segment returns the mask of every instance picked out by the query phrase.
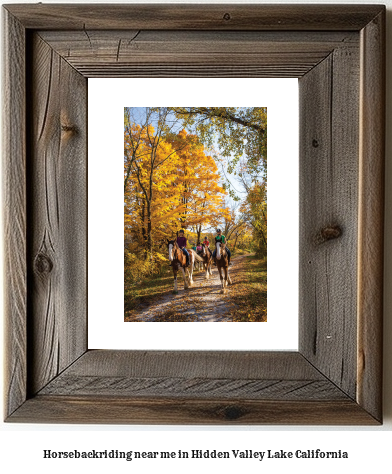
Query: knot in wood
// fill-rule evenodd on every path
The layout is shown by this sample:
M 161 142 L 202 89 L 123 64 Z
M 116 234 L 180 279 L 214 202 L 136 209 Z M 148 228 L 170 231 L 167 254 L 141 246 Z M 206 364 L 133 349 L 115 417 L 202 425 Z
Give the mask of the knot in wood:
M 320 244 L 327 241 L 335 239 L 341 236 L 342 234 L 342 229 L 337 225 L 333 225 L 331 226 L 327 226 L 320 230 L 316 237 L 316 244 Z
M 77 128 L 75 126 L 69 125 L 61 125 L 61 130 L 64 132 L 72 133 L 76 133 L 77 132 Z
M 315 148 L 319 147 L 319 143 L 318 140 L 314 139 L 312 141 L 312 146 Z
M 223 17 L 224 20 L 229 21 L 231 19 L 231 15 L 229 13 L 225 13 Z
M 51 272 L 53 268 L 53 263 L 51 259 L 45 254 L 41 252 L 36 256 L 34 263 L 34 267 L 37 272 L 41 274 L 47 274 Z
M 226 419 L 231 420 L 235 420 L 243 416 L 243 412 L 240 407 L 234 406 L 229 406 L 224 409 L 224 415 Z

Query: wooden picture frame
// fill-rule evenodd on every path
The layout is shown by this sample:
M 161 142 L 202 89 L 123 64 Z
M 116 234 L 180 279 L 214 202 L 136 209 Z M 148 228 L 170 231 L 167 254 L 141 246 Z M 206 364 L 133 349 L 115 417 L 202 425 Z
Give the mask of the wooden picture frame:
M 4 32 L 4 141 L 5 315 L 6 319 L 5 420 L 9 422 L 79 423 L 372 425 L 382 423 L 382 330 L 384 121 L 385 109 L 385 6 L 378 5 L 83 5 L 16 4 L 3 6 Z M 300 94 L 300 229 L 299 352 L 206 352 L 87 350 L 87 77 L 298 77 Z

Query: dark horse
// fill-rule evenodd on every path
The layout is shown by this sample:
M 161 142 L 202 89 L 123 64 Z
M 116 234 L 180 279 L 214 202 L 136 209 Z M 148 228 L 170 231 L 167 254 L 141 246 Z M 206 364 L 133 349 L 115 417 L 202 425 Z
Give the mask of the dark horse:
M 178 293 L 177 282 L 177 274 L 179 269 L 181 269 L 184 281 L 184 289 L 187 289 L 188 287 L 193 285 L 193 271 L 195 260 L 202 261 L 202 260 L 196 253 L 191 250 L 189 251 L 190 261 L 190 271 L 186 266 L 186 257 L 185 255 L 178 245 L 176 241 L 167 239 L 167 243 L 169 254 L 169 258 L 173 270 L 174 280 L 174 293 Z
M 203 260 L 203 266 L 206 272 L 205 279 L 207 279 L 208 280 L 210 275 L 212 275 L 212 261 L 213 263 L 212 253 L 210 249 L 203 243 L 202 242 L 202 247 L 203 249 L 201 254 L 200 255 Z
M 215 261 L 219 272 L 221 283 L 221 293 L 226 293 L 227 290 L 226 287 L 228 284 L 232 284 L 228 269 L 229 265 L 228 264 L 228 257 L 226 249 L 226 244 L 224 243 L 216 242 L 216 256 Z M 224 280 L 222 274 L 222 268 L 224 272 Z

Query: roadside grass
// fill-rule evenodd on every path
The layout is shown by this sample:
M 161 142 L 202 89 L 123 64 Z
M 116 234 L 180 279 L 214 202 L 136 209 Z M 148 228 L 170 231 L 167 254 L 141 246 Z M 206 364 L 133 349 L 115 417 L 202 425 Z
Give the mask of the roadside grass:
M 233 256 L 237 256 L 248 255 L 253 252 L 252 251 L 247 249 L 237 249 L 239 248 L 231 250 L 232 257 Z
M 250 256 L 245 259 L 245 263 L 242 276 L 236 284 L 231 287 L 231 292 L 230 296 L 232 300 L 237 306 L 236 310 L 232 315 L 235 322 L 267 322 L 267 259 L 260 259 L 255 256 Z
M 142 281 L 134 283 L 125 283 L 124 292 L 124 304 L 125 320 L 127 320 L 127 316 L 131 314 L 136 310 L 138 306 L 145 304 L 151 305 L 155 299 L 159 299 L 164 295 L 173 291 L 173 274 L 172 270 L 169 266 L 163 273 L 144 278 Z M 179 272 L 178 277 L 178 283 L 180 289 L 183 283 L 182 275 Z
M 125 284 L 124 293 L 124 305 L 125 315 L 130 311 L 134 310 L 137 306 L 143 303 L 150 302 L 155 298 L 159 297 L 173 289 L 173 274 L 170 268 L 163 274 L 157 275 L 145 278 L 140 282 Z

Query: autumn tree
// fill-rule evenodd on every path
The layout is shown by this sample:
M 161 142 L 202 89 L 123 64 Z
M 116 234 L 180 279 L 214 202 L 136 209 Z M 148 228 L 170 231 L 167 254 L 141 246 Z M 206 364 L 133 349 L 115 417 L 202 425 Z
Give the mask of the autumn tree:
M 241 205 L 242 219 L 252 226 L 257 255 L 264 258 L 267 254 L 267 189 L 265 183 L 255 183 L 249 190 L 246 199 Z
M 236 235 L 235 245 L 242 232 L 245 233 L 245 229 L 252 228 L 258 255 L 266 255 L 266 219 L 267 207 L 266 200 L 267 164 L 267 109 L 262 107 L 182 107 L 182 108 L 172 108 L 176 116 L 183 119 L 187 125 L 197 133 L 203 143 L 208 147 L 217 149 L 214 157 L 225 177 L 224 187 L 228 190 L 232 199 L 239 200 L 238 192 L 226 173 L 231 174 L 241 183 L 245 196 L 242 201 L 240 217 L 235 213 L 231 215 L 231 219 L 222 221 L 226 236 Z
M 128 178 L 127 189 L 125 196 L 125 228 L 142 247 L 151 252 L 153 244 L 153 235 L 157 240 L 167 233 L 167 228 L 171 222 L 176 220 L 179 210 L 177 194 L 174 184 L 177 178 L 177 157 L 169 143 L 162 141 L 160 147 L 156 152 L 155 161 L 151 159 L 152 149 L 147 145 L 148 153 L 143 153 L 134 163 L 134 169 Z M 173 210 L 173 203 L 177 204 Z M 170 155 L 170 159 L 164 159 Z M 144 146 L 140 149 L 144 151 Z
M 217 166 L 213 158 L 205 153 L 204 147 L 200 142 L 196 135 L 188 134 L 184 129 L 174 137 L 172 137 L 172 145 L 179 150 L 177 154 L 179 158 L 178 163 L 178 176 L 176 184 L 182 206 L 182 210 L 179 219 L 182 227 L 186 228 L 195 227 L 197 235 L 197 240 L 199 240 L 203 227 L 217 223 L 223 218 L 228 216 L 224 204 L 225 190 L 219 183 L 220 177 Z
M 193 233 L 191 238 L 200 240 L 201 233 L 221 226 L 232 248 L 249 246 L 253 239 L 258 255 L 266 255 L 266 234 L 267 214 L 265 163 L 266 159 L 266 114 L 266 110 L 231 108 L 126 108 L 124 112 L 124 217 L 125 235 L 131 252 L 141 252 L 151 263 L 160 258 L 159 244 L 164 242 L 166 237 L 171 237 L 182 227 Z M 240 206 L 229 199 L 220 173 L 226 172 L 208 145 L 222 147 L 219 151 L 227 166 L 227 172 L 234 170 L 243 187 L 245 196 Z M 247 153 L 253 153 L 250 159 Z
M 203 227 L 222 219 L 226 214 L 223 204 L 225 191 L 219 184 L 220 177 L 214 159 L 206 153 L 203 146 L 196 135 L 189 134 L 184 130 L 176 131 L 176 119 L 170 116 L 169 110 L 146 109 L 143 121 L 138 124 L 131 120 L 131 114 L 126 116 L 124 138 L 124 191 L 125 232 L 131 240 L 146 250 L 148 255 L 152 255 L 154 240 L 163 241 L 164 237 L 169 237 L 181 227 L 187 228 L 196 227 L 199 238 Z
M 126 196 L 129 179 L 133 180 L 134 203 L 139 206 L 141 228 L 147 252 L 151 255 L 153 243 L 153 228 L 152 219 L 154 211 L 159 213 L 156 203 L 158 196 L 162 198 L 160 192 L 165 181 L 174 180 L 175 170 L 176 154 L 184 144 L 180 144 L 177 149 L 164 138 L 169 135 L 178 127 L 178 120 L 173 119 L 169 108 L 126 108 L 125 113 L 124 148 L 124 192 Z M 163 201 L 160 207 L 165 206 Z
M 241 157 L 246 156 L 248 161 L 248 167 L 253 173 L 258 174 L 265 172 L 267 160 L 267 109 L 263 107 L 178 107 L 173 109 L 176 116 L 184 121 L 185 128 L 192 128 L 208 149 L 217 146 L 221 155 L 230 159 L 228 163 L 228 173 L 234 172 L 237 164 Z

